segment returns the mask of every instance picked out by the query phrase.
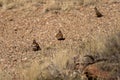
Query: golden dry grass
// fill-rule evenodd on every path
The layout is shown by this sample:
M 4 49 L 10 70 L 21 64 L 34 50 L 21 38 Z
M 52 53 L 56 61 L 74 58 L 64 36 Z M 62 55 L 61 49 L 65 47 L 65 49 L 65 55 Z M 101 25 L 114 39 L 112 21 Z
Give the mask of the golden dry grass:
M 20 9 L 18 8 L 23 9 L 29 9 L 33 8 L 36 9 L 38 5 L 39 6 L 42 6 L 40 5 L 44 6 L 44 8 L 43 12 L 45 12 L 45 13 L 49 11 L 57 11 L 55 10 L 59 11 L 57 10 L 65 11 L 69 11 L 73 9 L 79 9 L 81 5 L 82 6 L 85 6 L 92 5 L 96 6 L 105 2 L 111 2 L 109 3 L 114 2 L 116 1 L 112 0 L 108 0 L 110 1 L 106 0 L 0 0 L 0 9 L 4 10 L 2 11 L 6 10 L 15 9 Z
M 53 54 L 52 53 L 52 58 L 51 56 L 47 57 L 41 56 L 42 57 L 41 61 L 36 60 L 32 62 L 32 63 L 29 68 L 20 70 L 22 71 L 22 75 L 24 79 L 25 80 L 57 80 L 61 79 L 64 80 L 67 76 L 67 79 L 74 80 L 74 78 L 75 80 L 74 75 L 73 73 L 69 74 L 69 70 L 70 71 L 72 72 L 72 68 L 71 71 L 67 66 L 67 62 L 70 61 L 72 62 L 70 62 L 72 65 L 73 61 L 72 59 L 78 54 L 71 49 L 59 49 L 58 51 Z M 111 54 L 115 53 L 120 52 L 119 50 L 120 46 L 120 39 L 119 34 L 116 34 L 112 35 L 109 39 L 108 41 L 108 38 L 103 38 L 102 36 L 102 39 L 95 38 L 91 40 L 85 40 L 88 42 L 83 42 L 84 46 L 80 47 L 80 53 L 90 52 L 92 54 L 100 53 L 101 54 Z M 81 75 L 78 79 L 82 78 L 82 77 L 86 75 Z M 77 76 L 76 78 L 77 80 Z
M 74 8 L 78 8 L 78 6 L 85 5 L 96 5 L 100 4 L 104 2 L 108 2 L 107 0 L 0 0 L 0 7 L 1 5 L 2 9 L 7 10 L 5 9 L 10 9 L 19 8 L 24 6 L 25 7 L 32 6 L 32 4 L 36 4 L 37 6 L 38 3 L 43 4 L 45 4 L 45 11 L 46 9 L 49 10 L 61 10 L 59 9 L 64 10 L 68 10 Z M 109 2 L 114 2 L 116 1 L 113 0 L 109 0 Z
M 20 75 L 24 77 L 22 78 L 25 80 L 39 80 L 43 79 L 41 80 L 50 79 L 55 79 L 60 76 L 57 75 L 61 74 L 65 74 L 68 69 L 66 67 L 67 63 L 71 58 L 72 60 L 72 58 L 75 54 L 75 53 L 69 50 L 63 49 L 60 50 L 51 56 L 47 57 L 41 56 L 42 57 L 41 61 L 36 60 L 32 61 L 32 63 L 29 68 L 23 69 L 22 67 L 21 69 L 19 68 L 20 72 L 21 71 L 22 74 Z
M 46 2 L 48 0 L 0 0 L 0 4 L 3 10 L 5 10 L 17 8 L 25 7 L 32 6 L 32 4 L 37 3 L 35 4 L 40 3 L 42 4 Z

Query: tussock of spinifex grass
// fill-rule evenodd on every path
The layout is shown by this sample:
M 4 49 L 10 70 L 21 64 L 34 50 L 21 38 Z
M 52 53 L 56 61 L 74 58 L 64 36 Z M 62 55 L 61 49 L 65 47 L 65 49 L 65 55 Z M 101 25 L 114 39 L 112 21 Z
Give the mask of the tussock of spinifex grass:
M 113 53 L 111 54 L 120 53 L 120 33 L 116 34 L 118 35 L 112 37 L 106 40 L 110 42 L 108 43 L 106 43 L 107 51 L 106 49 L 107 53 Z
M 54 79 L 56 80 L 60 78 L 62 79 L 67 78 L 67 77 L 69 73 L 68 74 L 69 69 L 67 68 L 67 64 L 70 59 L 73 59 L 71 58 L 75 55 L 73 53 L 68 50 L 61 49 L 60 51 L 59 51 L 51 57 L 43 57 L 45 56 L 41 57 L 44 58 L 40 60 L 42 61 L 33 61 L 33 62 L 30 67 L 26 69 L 22 69 L 21 72 L 22 70 L 23 78 L 26 80 L 54 80 Z
M 100 54 L 101 53 L 105 50 L 103 49 L 106 48 L 105 43 L 105 39 L 102 35 L 102 37 L 98 36 L 100 37 L 97 36 L 95 37 L 90 37 L 83 41 L 83 43 L 81 43 L 80 48 L 81 52 L 85 52 L 86 54 L 86 52 L 90 54 L 92 51 L 92 54 L 94 54 L 98 53 L 98 50 Z

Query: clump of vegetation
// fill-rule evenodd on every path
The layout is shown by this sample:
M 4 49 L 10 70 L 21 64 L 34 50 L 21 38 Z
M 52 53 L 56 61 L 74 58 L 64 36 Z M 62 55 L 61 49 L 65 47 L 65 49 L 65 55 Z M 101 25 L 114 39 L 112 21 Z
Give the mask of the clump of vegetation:
M 26 80 L 42 80 L 40 79 L 45 80 L 62 80 L 68 78 L 68 76 L 69 72 L 70 72 L 68 67 L 67 64 L 70 58 L 71 59 L 74 55 L 75 54 L 71 54 L 68 50 L 63 50 L 63 49 L 59 51 L 57 52 L 59 53 L 54 54 L 53 57 L 47 57 L 41 56 L 44 58 L 40 61 L 35 61 L 30 65 L 32 66 L 26 69 L 24 69 L 23 68 L 22 73 L 24 76 L 23 78 Z M 71 72 L 70 74 L 72 74 Z
M 116 34 L 115 36 L 111 37 L 108 39 L 106 40 L 109 41 L 105 44 L 106 46 L 106 53 L 113 54 L 120 54 L 120 33 Z
M 105 40 L 107 41 L 100 42 L 98 42 L 102 40 L 95 41 L 97 42 L 94 41 L 94 43 L 90 43 L 90 41 L 86 43 L 84 43 L 84 46 L 79 47 L 84 49 L 83 50 L 84 53 L 80 54 L 76 54 L 74 51 L 74 50 L 67 49 L 63 49 L 57 50 L 57 52 L 51 56 L 47 57 L 43 56 L 42 57 L 41 61 L 37 61 L 37 60 L 32 63 L 31 67 L 30 67 L 26 69 L 21 70 L 24 77 L 24 80 L 76 80 L 93 79 L 97 80 L 102 79 L 115 79 L 120 77 L 119 72 L 120 74 L 120 69 L 119 71 L 120 65 L 119 66 L 120 60 L 120 40 L 120 34 L 115 35 L 107 39 Z M 89 53 L 85 53 L 85 51 L 86 49 L 86 52 L 90 52 Z M 104 48 L 99 48 L 102 47 Z M 94 45 L 91 45 L 92 44 Z M 97 72 L 94 72 L 95 71 Z

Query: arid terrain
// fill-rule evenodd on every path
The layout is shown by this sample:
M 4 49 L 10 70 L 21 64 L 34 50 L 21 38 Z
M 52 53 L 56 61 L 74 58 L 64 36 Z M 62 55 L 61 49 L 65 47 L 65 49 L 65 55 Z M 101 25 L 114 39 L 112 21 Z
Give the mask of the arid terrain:
M 55 7 L 55 8 L 48 6 L 46 7 L 45 3 L 32 3 L 28 6 L 25 6 L 17 8 L 12 7 L 5 10 L 0 3 L 0 59 L 0 80 L 54 80 L 52 79 L 59 80 L 88 80 L 81 77 L 91 72 L 92 78 L 97 78 L 95 77 L 101 78 L 107 80 L 120 80 L 120 64 L 119 66 L 120 60 L 120 7 L 120 2 L 112 2 L 110 3 L 106 1 L 100 4 L 94 5 L 93 4 L 89 5 L 81 5 L 74 7 L 64 8 L 60 9 Z M 88 73 L 74 73 L 75 70 L 80 71 L 81 67 L 80 62 L 87 62 L 83 60 L 81 60 L 86 55 L 95 57 L 96 62 L 102 60 L 109 61 L 107 62 L 97 63 L 93 62 L 83 71 Z M 33 51 L 32 47 L 31 46 L 34 39 L 39 45 L 41 49 L 37 51 Z M 57 40 L 56 35 L 60 29 L 65 39 L 66 40 Z M 99 10 L 104 16 L 97 18 L 94 8 L 96 6 Z M 105 67 L 111 65 L 109 69 L 104 70 L 98 69 L 96 65 L 101 65 Z M 75 74 L 80 75 L 80 78 L 74 77 Z M 96 56 L 101 58 L 100 60 L 96 60 Z M 89 63 L 92 60 L 87 59 Z M 109 71 L 112 69 L 113 73 Z M 113 71 L 117 69 L 116 73 Z M 115 54 L 117 57 L 112 56 Z M 74 69 L 71 67 L 70 66 L 74 66 Z M 82 67 L 83 70 L 83 64 Z M 114 77 L 109 77 L 112 76 Z M 90 80 L 92 79 L 87 79 Z

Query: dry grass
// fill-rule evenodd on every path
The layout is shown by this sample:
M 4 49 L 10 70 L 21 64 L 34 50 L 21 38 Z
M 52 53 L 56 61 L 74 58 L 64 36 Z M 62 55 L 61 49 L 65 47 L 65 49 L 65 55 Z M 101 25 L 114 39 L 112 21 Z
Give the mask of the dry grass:
M 100 34 L 98 38 L 98 36 L 87 38 L 89 39 L 85 39 L 80 47 L 81 50 L 79 51 L 86 53 L 86 52 L 89 53 L 94 53 L 92 54 L 97 53 L 98 53 L 99 50 L 99 53 L 102 53 L 104 50 L 106 46 L 105 45 L 105 37 L 101 36 L 100 38 Z
M 117 33 L 116 36 L 113 36 L 115 34 L 111 35 L 114 37 L 108 38 L 110 39 L 106 40 L 110 42 L 109 43 L 107 42 L 106 45 L 106 53 L 114 54 L 117 53 L 115 54 L 120 53 L 120 33 Z
M 57 79 L 58 77 L 63 78 L 65 78 L 65 74 L 66 75 L 68 70 L 69 70 L 67 67 L 67 62 L 71 59 L 72 59 L 75 54 L 73 54 L 75 53 L 68 50 L 62 49 L 60 50 L 54 54 L 53 55 L 52 57 L 48 56 L 50 57 L 44 57 L 43 55 L 41 61 L 36 60 L 32 62 L 32 63 L 29 68 L 25 69 L 18 69 L 22 71 L 21 73 L 23 74 L 20 76 L 23 76 L 24 80 L 39 80 L 43 79 L 42 80 L 50 79 L 54 80 L 52 79 Z
M 34 62 L 32 63 L 30 68 L 24 69 L 22 71 L 23 78 L 26 80 L 37 80 L 37 76 L 38 77 L 40 73 L 40 69 L 41 69 L 39 64 L 37 63 L 39 62 Z
M 27 8 L 28 6 L 32 6 L 32 4 L 37 4 L 35 5 L 39 4 L 43 4 L 46 3 L 47 0 L 0 0 L 0 4 L 3 10 L 7 10 L 17 8 L 21 8 L 22 7 Z
M 12 77 L 0 68 L 0 80 L 12 80 Z
M 79 6 L 83 5 L 87 6 L 85 5 L 96 5 L 100 4 L 104 2 L 106 2 L 106 0 L 105 1 L 103 0 L 0 0 L 0 5 L 4 11 L 5 10 L 17 8 L 24 7 L 25 8 L 26 7 L 27 8 L 29 6 L 34 6 L 32 4 L 38 5 L 42 4 L 46 4 L 44 5 L 45 7 L 45 11 L 50 10 L 69 10 L 75 8 L 77 9 Z M 116 2 L 113 0 L 109 0 L 109 2 Z
M 74 70 L 69 66 L 73 66 L 74 64 L 74 57 L 77 55 L 73 50 L 69 49 L 61 49 L 57 51 L 55 51 L 57 52 L 53 54 L 52 57 L 44 57 L 43 55 L 41 61 L 36 60 L 34 61 L 33 62 L 29 68 L 25 69 L 23 69 L 21 70 L 24 77 L 24 80 L 67 80 L 65 79 L 74 80 L 76 78 L 80 79 L 81 78 L 85 75 L 79 76 L 78 76 L 79 74 L 74 73 Z M 119 49 L 120 47 L 120 35 L 118 34 L 116 35 L 114 35 L 108 40 L 109 39 L 105 39 L 108 41 L 102 40 L 103 38 L 100 40 L 100 38 L 98 39 L 99 38 L 95 38 L 92 40 L 86 40 L 89 42 L 84 42 L 84 47 L 80 47 L 81 49 L 81 53 L 89 52 L 92 54 L 97 53 L 103 54 L 103 58 L 105 53 L 106 54 L 112 53 L 110 55 L 115 53 L 117 53 L 115 54 L 120 53 Z M 68 61 L 70 61 L 69 65 L 68 66 Z M 107 57 L 110 58 L 110 56 Z M 108 66 L 106 63 L 105 64 Z M 82 50 L 83 48 L 83 52 Z M 79 54 L 81 55 L 83 54 Z M 93 66 L 92 68 L 94 68 Z M 104 77 L 103 75 L 102 77 Z

